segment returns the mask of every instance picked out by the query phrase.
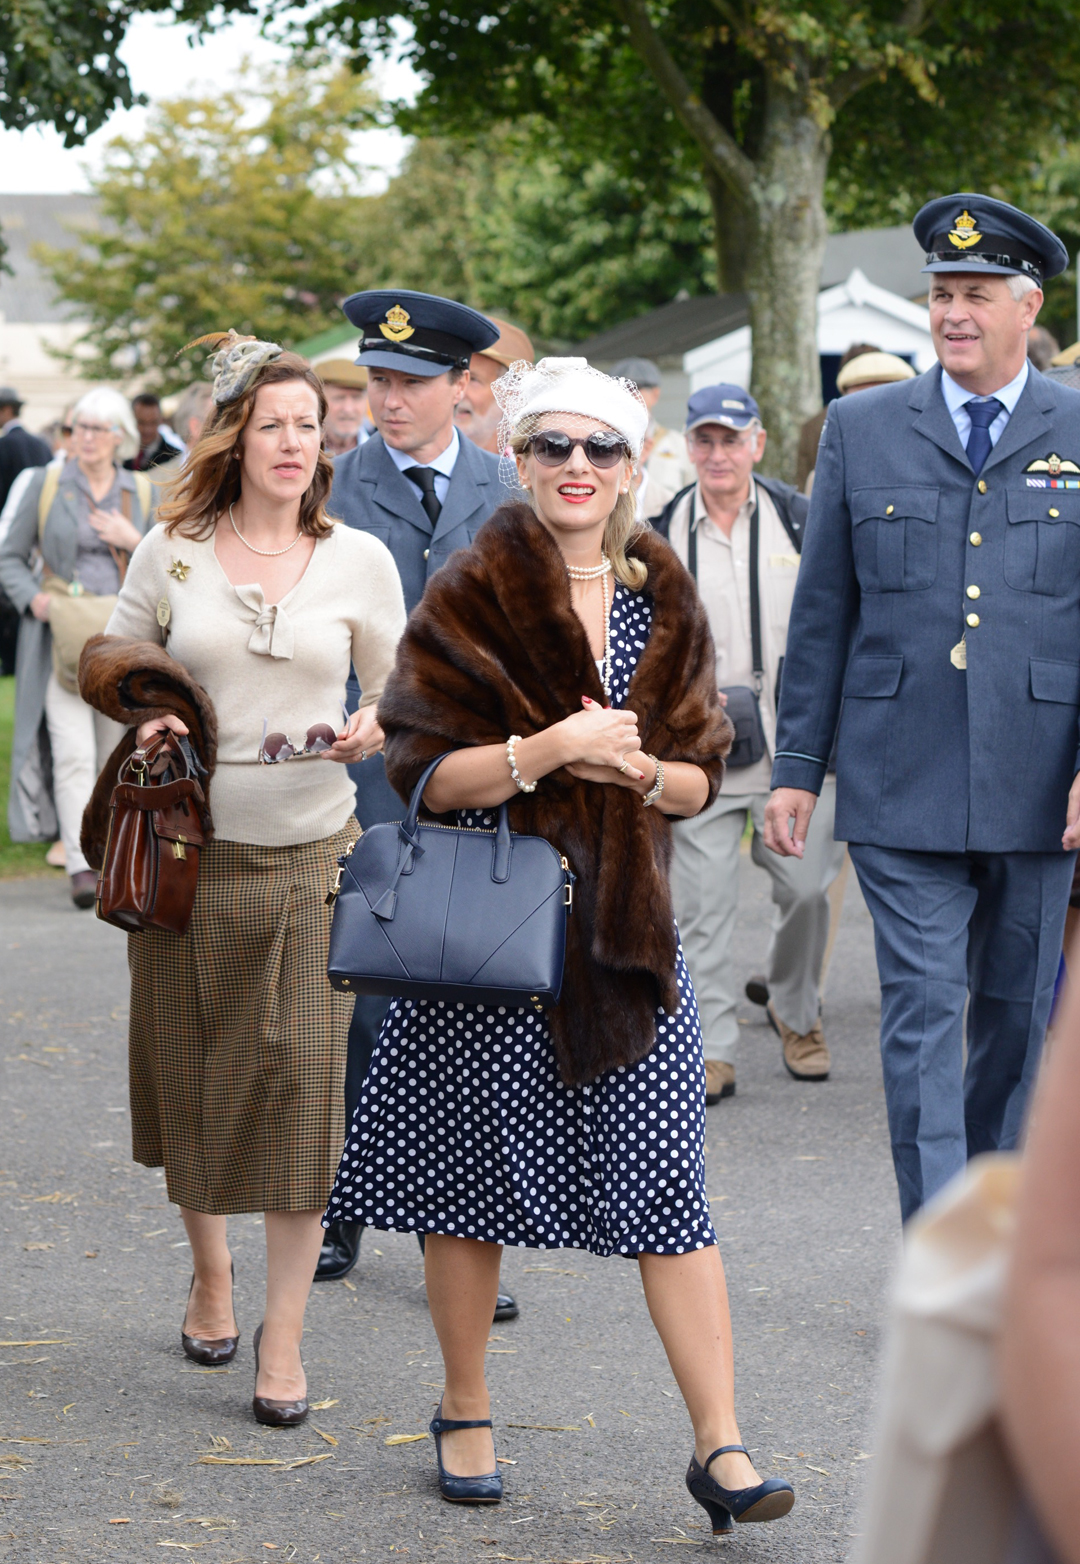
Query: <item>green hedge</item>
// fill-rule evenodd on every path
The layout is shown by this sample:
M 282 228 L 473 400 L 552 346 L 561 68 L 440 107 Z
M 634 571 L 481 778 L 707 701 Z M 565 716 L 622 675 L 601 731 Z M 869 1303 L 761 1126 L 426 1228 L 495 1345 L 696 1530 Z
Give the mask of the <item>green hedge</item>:
M 0 879 L 44 875 L 60 878 L 63 872 L 51 868 L 44 862 L 48 844 L 24 844 L 11 842 L 7 824 L 7 805 L 10 783 L 10 765 L 14 726 L 15 682 L 14 677 L 0 677 Z

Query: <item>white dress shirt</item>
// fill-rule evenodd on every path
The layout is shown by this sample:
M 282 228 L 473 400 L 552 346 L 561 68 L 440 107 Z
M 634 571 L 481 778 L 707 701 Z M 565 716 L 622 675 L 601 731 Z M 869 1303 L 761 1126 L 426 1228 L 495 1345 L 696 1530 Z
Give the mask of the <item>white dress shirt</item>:
M 397 449 L 386 443 L 386 449 L 396 467 L 403 472 L 410 467 L 421 465 L 429 466 L 435 474 L 435 494 L 441 506 L 445 504 L 452 474 L 460 449 L 460 438 L 456 426 L 452 432 L 450 441 L 444 451 L 431 461 L 426 463 L 419 463 L 414 455 Z M 418 496 L 421 490 L 415 484 Z
M 962 445 L 966 450 L 971 428 L 971 421 L 967 406 L 969 402 L 989 400 L 984 396 L 977 396 L 961 387 L 943 368 L 941 384 L 946 405 L 955 425 Z M 993 393 L 994 397 L 1003 404 L 1003 409 L 988 427 L 992 446 L 996 445 L 1006 425 L 1027 382 L 1029 371 L 1029 363 L 1027 358 L 1017 375 L 1005 386 Z

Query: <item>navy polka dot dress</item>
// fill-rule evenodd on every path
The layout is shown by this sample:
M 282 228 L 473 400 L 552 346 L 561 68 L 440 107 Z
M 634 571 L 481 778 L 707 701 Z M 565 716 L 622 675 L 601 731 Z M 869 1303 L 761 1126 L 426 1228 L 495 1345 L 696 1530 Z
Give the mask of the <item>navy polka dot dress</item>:
M 390 1005 L 351 1126 L 324 1222 L 354 1220 L 380 1229 L 441 1233 L 530 1248 L 583 1248 L 600 1255 L 677 1254 L 715 1244 L 704 1182 L 704 1071 L 699 1020 L 692 984 L 680 948 L 676 962 L 681 1006 L 672 1018 L 658 1010 L 655 1047 L 640 1063 L 608 1072 L 590 1084 L 568 1088 L 558 1075 L 545 1016 L 529 1009 L 398 999 Z M 612 705 L 621 706 L 651 626 L 651 600 L 618 584 L 611 609 Z M 461 825 L 492 824 L 482 811 L 461 811 Z

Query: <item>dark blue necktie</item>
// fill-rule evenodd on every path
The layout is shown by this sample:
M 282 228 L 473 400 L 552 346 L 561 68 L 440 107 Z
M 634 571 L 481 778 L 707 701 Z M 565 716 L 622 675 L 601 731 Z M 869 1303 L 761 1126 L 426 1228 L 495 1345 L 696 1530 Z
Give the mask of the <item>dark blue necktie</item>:
M 1004 409 L 1004 404 L 996 398 L 992 397 L 984 401 L 970 401 L 965 404 L 971 421 L 971 426 L 966 448 L 966 453 L 974 473 L 977 477 L 992 449 L 992 443 L 989 431 L 990 426 Z

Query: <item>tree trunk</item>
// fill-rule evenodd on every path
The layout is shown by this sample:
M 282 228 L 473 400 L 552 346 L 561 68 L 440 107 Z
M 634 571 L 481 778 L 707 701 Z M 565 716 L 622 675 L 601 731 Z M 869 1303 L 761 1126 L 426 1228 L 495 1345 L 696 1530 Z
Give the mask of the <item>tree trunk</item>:
M 753 345 L 751 391 L 759 403 L 769 438 L 762 469 L 791 482 L 794 477 L 801 424 L 821 406 L 820 366 L 817 345 L 817 302 L 827 228 L 823 196 L 829 153 L 829 137 L 797 99 L 774 82 L 770 83 L 764 140 L 751 186 L 746 284 L 749 295 Z
M 721 295 L 746 291 L 750 238 L 750 223 L 746 205 L 707 163 L 703 172 L 712 207 L 714 226 L 714 244 L 717 260 L 717 287 Z

